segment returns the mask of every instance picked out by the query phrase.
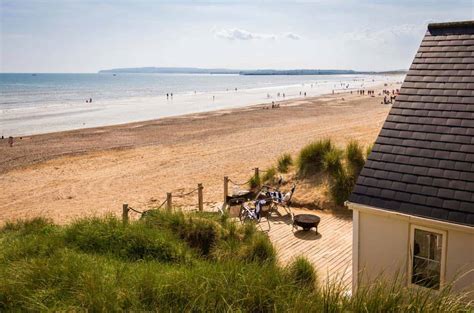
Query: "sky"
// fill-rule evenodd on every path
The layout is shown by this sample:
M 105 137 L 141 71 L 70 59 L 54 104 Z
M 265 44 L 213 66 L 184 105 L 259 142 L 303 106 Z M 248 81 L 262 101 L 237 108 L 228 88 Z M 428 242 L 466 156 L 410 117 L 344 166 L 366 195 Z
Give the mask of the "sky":
M 266 1 L 133 1 L 118 0 L 98 1 L 45 1 L 0 0 L 0 72 L 54 72 L 93 73 L 102 69 L 151 66 L 164 67 L 191 67 L 245 69 L 324 69 L 383 70 L 408 69 L 429 23 L 474 19 L 474 0 L 456 0 L 434 1 L 421 0 L 375 1 L 362 0 Z

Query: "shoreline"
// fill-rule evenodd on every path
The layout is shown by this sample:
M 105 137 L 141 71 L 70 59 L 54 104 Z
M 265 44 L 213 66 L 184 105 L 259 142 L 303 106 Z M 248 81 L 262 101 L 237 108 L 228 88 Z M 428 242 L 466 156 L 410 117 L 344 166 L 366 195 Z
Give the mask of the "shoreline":
M 369 76 L 358 79 L 355 77 L 342 75 L 325 80 L 322 76 L 319 81 L 313 83 L 308 81 L 300 82 L 282 81 L 283 85 L 262 85 L 262 81 L 254 86 L 246 85 L 246 87 L 226 89 L 221 85 L 216 86 L 224 89 L 202 92 L 179 92 L 168 98 L 166 91 L 148 91 L 134 96 L 122 94 L 117 91 L 115 97 L 109 98 L 112 91 L 101 85 L 94 86 L 97 93 L 101 90 L 102 94 L 91 94 L 92 103 L 84 103 L 80 101 L 63 99 L 59 103 L 47 98 L 42 102 L 38 103 L 29 96 L 25 98 L 20 92 L 17 96 L 12 90 L 6 94 L 4 101 L 0 103 L 0 135 L 21 137 L 72 130 L 101 127 L 156 120 L 156 119 L 239 108 L 273 102 L 278 103 L 290 100 L 304 100 L 303 93 L 309 98 L 330 94 L 333 90 L 337 93 L 360 89 L 370 89 L 375 86 L 387 83 L 392 83 L 400 79 L 399 75 Z M 131 94 L 136 93 L 136 89 L 132 89 Z M 119 84 L 113 80 L 109 83 Z M 13 100 L 14 105 L 8 103 Z
M 222 178 L 227 175 L 236 181 L 246 181 L 252 173 L 252 168 L 257 167 L 264 169 L 274 164 L 278 156 L 287 152 L 295 155 L 306 143 L 319 138 L 330 137 L 338 145 L 344 145 L 349 139 L 357 139 L 364 145 L 374 141 L 391 106 L 379 104 L 383 96 L 369 97 L 346 93 L 283 101 L 278 109 L 262 109 L 263 104 L 256 104 L 246 107 L 183 115 L 154 120 L 28 136 L 16 141 L 13 148 L 7 147 L 7 140 L 0 141 L 0 187 L 3 191 L 0 195 L 0 224 L 11 219 L 44 215 L 59 223 L 65 223 L 80 216 L 101 215 L 107 213 L 120 214 L 122 202 L 135 208 L 144 209 L 160 203 L 167 192 L 185 193 L 195 188 L 198 183 L 203 183 L 205 207 L 210 207 L 222 200 Z M 194 204 L 195 198 L 185 198 L 176 201 L 177 205 L 186 207 Z M 312 202 L 317 195 L 305 192 L 295 196 L 306 197 L 305 202 Z M 398 83 L 385 88 L 395 89 L 399 87 Z

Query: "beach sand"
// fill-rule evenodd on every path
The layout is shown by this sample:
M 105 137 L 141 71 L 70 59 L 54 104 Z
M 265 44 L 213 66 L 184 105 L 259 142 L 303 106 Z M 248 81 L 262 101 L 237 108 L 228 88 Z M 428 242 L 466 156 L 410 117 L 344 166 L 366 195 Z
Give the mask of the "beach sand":
M 351 139 L 356 139 L 367 145 L 374 141 L 391 106 L 381 104 L 382 96 L 371 97 L 359 95 L 355 92 L 292 100 L 282 102 L 279 109 L 262 109 L 263 105 L 182 116 L 129 124 L 79 130 L 16 138 L 13 148 L 9 147 L 6 139 L 0 141 L 0 224 L 12 219 L 39 216 L 46 216 L 61 224 L 86 215 L 121 214 L 122 203 L 128 203 L 131 207 L 142 210 L 158 205 L 165 199 L 167 191 L 178 194 L 194 190 L 199 182 L 204 185 L 204 203 L 208 207 L 222 203 L 223 191 L 223 176 L 228 175 L 233 181 L 245 181 L 252 175 L 254 167 L 265 168 L 274 164 L 280 153 L 289 152 L 294 155 L 307 143 L 315 139 L 330 138 L 341 146 Z M 175 199 L 174 203 L 183 206 L 194 206 L 197 202 L 197 195 L 193 194 L 182 199 Z M 395 89 L 401 86 L 394 83 L 384 88 Z

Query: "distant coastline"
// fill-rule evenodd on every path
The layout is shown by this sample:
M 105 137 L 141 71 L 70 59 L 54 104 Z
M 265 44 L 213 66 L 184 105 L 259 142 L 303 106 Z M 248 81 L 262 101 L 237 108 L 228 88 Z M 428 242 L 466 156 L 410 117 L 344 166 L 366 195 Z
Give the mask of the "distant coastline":
M 249 75 L 342 75 L 349 74 L 347 75 L 360 74 L 405 74 L 407 70 L 382 71 L 378 72 L 374 71 L 356 71 L 352 70 L 320 69 L 300 69 L 280 70 L 268 69 L 246 70 L 237 70 L 217 68 L 209 68 L 177 67 L 141 67 L 137 68 L 120 68 L 101 70 L 97 73 L 102 74 L 117 74 L 124 73 L 145 74 L 149 73 L 172 74 L 226 74 Z

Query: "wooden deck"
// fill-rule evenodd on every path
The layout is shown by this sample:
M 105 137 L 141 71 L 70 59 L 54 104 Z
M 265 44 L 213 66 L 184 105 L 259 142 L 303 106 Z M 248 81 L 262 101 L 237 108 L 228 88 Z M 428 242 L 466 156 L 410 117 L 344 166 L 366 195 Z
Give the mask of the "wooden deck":
M 286 264 L 295 257 L 301 255 L 305 256 L 315 267 L 322 282 L 335 279 L 339 281 L 342 276 L 344 284 L 347 288 L 351 288 L 352 276 L 352 219 L 350 215 L 338 215 L 316 211 L 311 211 L 293 210 L 293 214 L 304 213 L 317 214 L 321 219 L 318 229 L 318 234 L 313 230 L 305 232 L 300 229 L 297 231 L 292 228 L 291 217 L 282 212 L 282 217 L 274 215 L 267 221 L 264 217 L 260 223 L 262 230 L 268 233 L 269 237 L 277 249 L 279 260 L 282 264 Z

